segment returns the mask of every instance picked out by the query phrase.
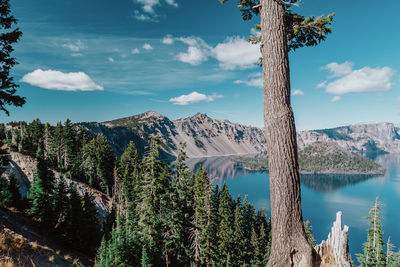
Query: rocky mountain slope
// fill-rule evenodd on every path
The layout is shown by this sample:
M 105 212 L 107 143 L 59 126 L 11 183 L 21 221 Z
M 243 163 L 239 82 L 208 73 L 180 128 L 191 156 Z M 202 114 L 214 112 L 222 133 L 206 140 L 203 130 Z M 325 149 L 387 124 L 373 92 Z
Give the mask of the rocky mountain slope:
M 226 120 L 219 120 L 211 118 L 204 114 L 198 113 L 194 116 L 183 119 L 172 121 L 166 117 L 152 111 L 150 111 L 139 115 L 102 123 L 85 123 L 84 126 L 90 131 L 95 134 L 101 134 L 105 135 L 111 144 L 117 156 L 121 155 L 124 149 L 130 141 L 134 141 L 137 147 L 139 152 L 143 152 L 148 143 L 150 135 L 156 135 L 160 137 L 162 141 L 162 149 L 166 157 L 175 157 L 181 142 L 186 142 L 187 146 L 186 150 L 187 154 L 190 158 L 197 157 L 231 155 L 232 154 L 249 154 L 262 153 L 266 151 L 264 134 L 262 129 L 230 122 Z
M 217 120 L 200 113 L 190 117 L 171 121 L 166 117 L 153 111 L 148 112 L 134 116 L 101 123 L 87 123 L 83 124 L 89 131 L 96 135 L 101 133 L 107 137 L 117 156 L 121 155 L 127 145 L 131 141 L 135 142 L 139 152 L 143 154 L 148 143 L 150 135 L 158 135 L 162 141 L 163 157 L 172 158 L 176 155 L 180 142 L 186 142 L 187 146 L 186 151 L 189 158 L 216 156 L 247 154 L 266 153 L 264 131 L 260 128 L 234 123 L 227 120 Z M 381 154 L 390 153 L 400 153 L 400 130 L 391 123 L 384 122 L 380 123 L 365 123 L 329 129 L 306 131 L 299 132 L 297 136 L 299 150 L 314 142 L 333 142 L 348 151 L 371 157 Z
M 7 177 L 12 169 L 16 179 L 18 183 L 21 195 L 25 197 L 29 191 L 30 185 L 33 180 L 33 176 L 36 169 L 36 159 L 28 155 L 25 155 L 19 152 L 9 151 L 9 158 L 10 164 L 2 175 Z M 65 178 L 65 183 L 67 187 L 74 185 L 81 196 L 83 196 L 87 191 L 92 196 L 101 220 L 103 222 L 106 218 L 107 214 L 111 211 L 112 205 L 112 201 L 110 197 L 103 193 L 97 190 L 92 188 L 84 183 L 71 179 Z M 60 178 L 59 177 L 59 173 L 53 171 L 56 179 Z

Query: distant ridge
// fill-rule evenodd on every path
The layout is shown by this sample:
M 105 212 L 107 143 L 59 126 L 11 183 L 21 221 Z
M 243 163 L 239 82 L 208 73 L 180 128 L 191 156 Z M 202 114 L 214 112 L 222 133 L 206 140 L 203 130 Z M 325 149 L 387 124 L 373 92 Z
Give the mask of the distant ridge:
M 105 135 L 113 147 L 116 155 L 120 156 L 130 141 L 135 142 L 140 154 L 144 153 L 149 141 L 150 136 L 155 135 L 159 136 L 162 142 L 162 157 L 175 158 L 180 142 L 185 142 L 187 146 L 186 151 L 189 158 L 199 157 L 252 154 L 261 153 L 266 153 L 265 138 L 263 128 L 250 126 L 212 118 L 203 113 L 196 113 L 195 115 L 173 121 L 166 117 L 154 111 L 148 111 L 137 115 L 99 123 L 82 123 L 89 131 L 96 135 L 101 134 Z M 348 151 L 371 157 L 381 154 L 390 153 L 400 153 L 400 132 L 392 123 L 384 122 L 370 122 L 328 129 L 302 131 L 297 134 L 297 138 L 299 150 L 310 144 L 317 142 L 334 142 L 340 147 Z

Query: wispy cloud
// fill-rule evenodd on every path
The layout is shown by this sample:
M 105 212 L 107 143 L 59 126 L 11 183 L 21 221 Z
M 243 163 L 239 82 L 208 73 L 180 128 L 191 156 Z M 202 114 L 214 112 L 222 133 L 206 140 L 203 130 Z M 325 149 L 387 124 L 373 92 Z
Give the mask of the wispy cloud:
M 135 9 L 135 13 L 134 17 L 139 20 L 142 21 L 146 21 L 150 20 L 155 21 L 155 20 L 158 16 L 157 12 L 156 12 L 155 8 L 161 6 L 165 4 L 168 6 L 171 6 L 176 8 L 178 7 L 178 3 L 174 0 L 167 0 L 163 1 L 159 0 L 134 0 L 137 4 L 141 5 L 141 11 Z
M 187 105 L 203 101 L 207 102 L 211 102 L 215 100 L 216 99 L 221 98 L 224 96 L 217 94 L 207 95 L 199 93 L 195 91 L 187 95 L 181 95 L 181 96 L 169 99 L 169 102 L 171 102 L 176 105 Z
M 131 50 L 131 54 L 139 54 L 140 52 L 141 51 L 137 48 L 135 48 Z
M 169 35 L 165 36 L 162 40 L 162 43 L 168 45 L 172 45 L 174 42 L 175 41 L 173 37 L 171 36 L 173 35 Z
M 84 43 L 80 40 L 78 40 L 74 42 L 70 42 L 62 44 L 62 48 L 63 47 L 73 52 L 79 52 L 85 48 L 85 47 Z
M 248 75 L 249 79 L 247 80 L 236 80 L 232 83 L 237 84 L 244 84 L 250 86 L 262 88 L 263 86 L 263 84 L 262 73 L 255 73 Z
M 298 89 L 294 89 L 292 92 L 292 96 L 303 96 L 304 94 L 304 92 L 303 91 Z
M 29 84 L 35 86 L 50 90 L 73 91 L 87 91 L 104 90 L 104 88 L 93 81 L 86 73 L 82 72 L 72 72 L 64 73 L 59 71 L 53 70 L 46 70 L 38 69 L 34 71 L 23 76 L 21 81 Z
M 142 48 L 145 50 L 149 50 L 147 51 L 152 50 L 153 50 L 153 48 L 149 43 L 144 43 L 146 44 L 143 44 Z

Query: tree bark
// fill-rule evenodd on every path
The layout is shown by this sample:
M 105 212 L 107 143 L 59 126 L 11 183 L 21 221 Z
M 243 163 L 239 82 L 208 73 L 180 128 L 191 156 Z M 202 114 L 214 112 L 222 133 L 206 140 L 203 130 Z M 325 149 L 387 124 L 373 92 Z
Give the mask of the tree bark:
M 307 241 L 302 218 L 299 171 L 298 162 L 295 123 L 290 101 L 290 76 L 287 40 L 285 26 L 285 7 L 277 0 L 261 0 L 261 17 L 262 41 L 261 46 L 263 69 L 264 120 L 269 167 L 270 181 L 271 207 L 272 239 L 271 254 L 267 266 L 313 266 L 313 250 Z

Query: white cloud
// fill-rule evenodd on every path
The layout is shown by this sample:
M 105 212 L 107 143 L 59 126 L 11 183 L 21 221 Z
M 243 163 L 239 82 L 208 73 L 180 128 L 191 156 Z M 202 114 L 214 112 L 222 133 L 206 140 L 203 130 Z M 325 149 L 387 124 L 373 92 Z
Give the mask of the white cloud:
M 134 18 L 141 21 L 157 21 L 154 19 L 158 17 L 158 16 L 155 10 L 155 7 L 160 6 L 162 6 L 164 3 L 170 6 L 175 7 L 177 8 L 178 6 L 177 2 L 174 0 L 167 0 L 163 1 L 157 0 L 134 0 L 134 1 L 142 6 L 142 10 L 144 13 L 140 12 L 139 10 L 135 10 L 134 13 Z
M 137 10 L 135 10 L 134 13 L 133 17 L 138 20 L 141 21 L 152 21 L 155 20 L 151 17 L 142 13 L 141 13 Z
M 257 87 L 262 88 L 263 86 L 263 79 L 261 78 L 254 78 L 256 79 L 244 80 L 236 80 L 232 83 L 239 84 L 245 84 L 249 86 Z
M 292 95 L 295 96 L 303 96 L 304 94 L 304 92 L 302 90 L 296 89 L 292 91 Z
M 177 38 L 175 39 L 189 46 L 187 52 L 182 52 L 180 53 L 176 56 L 179 61 L 193 65 L 198 65 L 207 60 L 211 53 L 211 47 L 206 44 L 203 39 L 196 37 L 180 37 L 182 38 Z
M 331 102 L 336 102 L 340 100 L 341 100 L 341 96 L 334 96 L 331 100 Z
M 108 60 L 110 62 L 114 62 L 114 59 L 111 57 L 109 57 Z
M 62 47 L 63 47 L 70 50 L 70 51 L 74 52 L 78 52 L 85 48 L 85 47 L 84 43 L 80 40 L 75 41 L 77 42 L 67 43 L 63 44 Z
M 38 69 L 34 71 L 23 76 L 21 81 L 29 84 L 35 86 L 43 88 L 52 90 L 73 91 L 84 91 L 105 90 L 102 86 L 96 84 L 86 73 L 82 72 L 74 72 L 64 73 L 59 71 L 53 70 L 46 70 Z
M 162 43 L 167 45 L 171 45 L 173 44 L 175 40 L 174 39 L 171 35 L 169 35 L 165 36 L 162 40 Z
M 246 39 L 238 37 L 230 37 L 224 42 L 217 45 L 213 50 L 214 57 L 219 61 L 220 67 L 227 70 L 240 69 L 250 68 L 255 66 L 261 56 L 260 49 L 259 45 L 254 45 L 248 42 Z
M 352 69 L 354 65 L 352 62 L 345 61 L 347 62 L 345 62 L 341 64 L 334 62 L 330 63 L 323 67 L 321 68 L 327 70 L 332 73 L 330 77 L 340 77 L 348 74 L 352 72 Z
M 178 5 L 175 0 L 166 0 L 166 3 L 172 6 L 177 7 L 178 7 Z
M 392 86 L 391 80 L 394 73 L 394 70 L 388 67 L 378 67 L 374 68 L 366 67 L 356 70 L 351 70 L 352 63 L 346 62 L 342 64 L 332 63 L 324 67 L 333 75 L 330 77 L 335 77 L 338 79 L 331 81 L 326 81 L 317 85 L 318 88 L 324 88 L 327 93 L 338 95 L 343 95 L 349 93 L 377 92 L 390 90 Z
M 142 10 L 148 13 L 154 13 L 154 6 L 156 6 L 160 4 L 159 0 L 134 0 L 138 3 L 142 5 Z
M 221 98 L 224 96 L 217 94 L 207 95 L 199 93 L 195 91 L 187 95 L 181 95 L 181 96 L 169 99 L 169 102 L 171 102 L 176 105 L 187 105 L 203 101 L 207 102 L 211 102 L 215 100 L 216 99 Z
M 153 50 L 153 48 L 149 43 L 145 43 L 142 47 L 143 49 L 148 50 Z
M 140 52 L 138 48 L 135 48 L 131 50 L 131 54 L 139 54 Z
M 186 52 L 182 52 L 177 55 L 177 59 L 185 63 L 193 65 L 198 65 L 205 61 L 207 61 L 209 57 L 215 58 L 219 63 L 220 67 L 227 70 L 242 69 L 254 67 L 261 55 L 259 49 L 259 45 L 254 45 L 246 41 L 246 39 L 238 37 L 232 37 L 228 38 L 222 43 L 218 44 L 215 48 L 210 46 L 202 39 L 198 37 L 180 37 L 173 40 L 179 41 L 189 46 Z
M 232 83 L 237 84 L 244 84 L 250 86 L 262 88 L 263 86 L 263 84 L 262 73 L 258 72 L 257 73 L 253 73 L 248 75 L 248 77 L 251 79 L 247 80 L 236 80 Z

